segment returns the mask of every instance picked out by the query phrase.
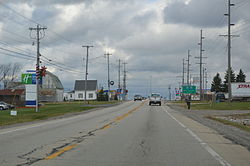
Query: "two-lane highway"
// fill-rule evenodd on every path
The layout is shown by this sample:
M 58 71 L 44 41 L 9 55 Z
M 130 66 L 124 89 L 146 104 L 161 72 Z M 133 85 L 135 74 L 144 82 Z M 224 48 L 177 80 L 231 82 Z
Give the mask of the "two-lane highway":
M 148 103 L 138 102 L 127 102 L 120 105 L 68 118 L 19 127 L 0 130 L 0 166 L 26 166 L 30 165 L 39 166 L 114 166 L 174 166 L 210 166 L 231 165 L 212 149 L 197 136 L 174 117 L 166 106 L 148 106 Z

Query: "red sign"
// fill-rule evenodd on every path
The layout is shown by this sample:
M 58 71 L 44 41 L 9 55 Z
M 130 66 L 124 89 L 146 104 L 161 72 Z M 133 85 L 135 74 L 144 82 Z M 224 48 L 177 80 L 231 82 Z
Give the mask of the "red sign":
M 237 89 L 242 88 L 250 88 L 250 84 L 239 84 Z

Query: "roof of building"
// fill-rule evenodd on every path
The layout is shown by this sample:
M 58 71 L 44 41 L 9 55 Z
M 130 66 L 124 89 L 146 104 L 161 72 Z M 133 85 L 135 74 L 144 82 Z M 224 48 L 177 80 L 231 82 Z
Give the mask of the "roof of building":
M 74 90 L 77 91 L 81 91 L 85 90 L 85 80 L 77 80 L 76 79 L 75 84 Z M 90 91 L 97 90 L 97 80 L 87 80 L 87 85 L 86 90 Z
M 46 71 L 46 74 L 50 76 L 52 78 L 54 85 L 55 83 L 56 89 L 64 89 L 64 88 L 61 82 L 57 76 L 48 71 Z
M 5 90 L 0 90 L 0 95 L 20 95 L 24 94 L 24 91 L 26 90 L 22 89 L 3 89 Z

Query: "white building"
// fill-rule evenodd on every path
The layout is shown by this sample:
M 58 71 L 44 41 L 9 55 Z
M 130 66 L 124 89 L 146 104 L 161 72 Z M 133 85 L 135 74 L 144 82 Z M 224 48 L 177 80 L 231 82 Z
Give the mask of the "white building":
M 58 77 L 50 72 L 48 71 L 46 71 L 46 75 L 47 76 L 43 77 L 42 86 L 41 85 L 39 92 L 40 90 L 39 99 L 40 101 L 51 102 L 59 102 L 63 101 L 63 93 L 64 89 L 62 84 Z
M 64 99 L 67 100 L 84 100 L 85 98 L 85 80 L 76 80 L 75 82 L 75 86 L 73 91 L 65 93 L 64 95 Z M 87 80 L 86 95 L 86 99 L 89 100 L 97 100 L 97 80 Z

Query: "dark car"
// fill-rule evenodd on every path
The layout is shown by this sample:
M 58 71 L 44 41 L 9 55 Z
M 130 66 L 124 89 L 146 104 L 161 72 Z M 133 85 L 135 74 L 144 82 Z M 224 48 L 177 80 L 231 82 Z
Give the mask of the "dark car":
M 10 109 L 14 109 L 15 107 L 15 106 L 2 101 L 0 101 L 1 106 L 2 105 L 5 105 L 4 109 L 5 108 Z
M 140 95 L 135 95 L 134 97 L 134 101 L 138 100 L 141 101 L 142 101 L 142 96 Z

